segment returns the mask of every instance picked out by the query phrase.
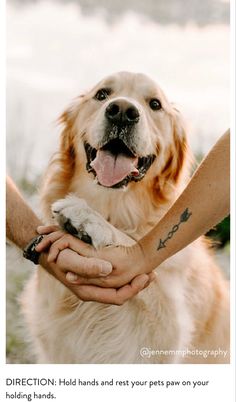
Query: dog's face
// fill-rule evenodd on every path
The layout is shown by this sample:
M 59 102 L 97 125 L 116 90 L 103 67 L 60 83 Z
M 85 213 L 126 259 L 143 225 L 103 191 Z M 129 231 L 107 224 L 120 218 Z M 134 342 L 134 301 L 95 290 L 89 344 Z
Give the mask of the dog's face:
M 168 101 L 162 90 L 146 75 L 122 72 L 105 78 L 88 93 L 80 97 L 78 101 L 63 115 L 63 119 L 67 126 L 63 134 L 71 137 L 69 141 L 74 147 L 73 154 L 78 156 L 80 163 L 90 177 L 96 177 L 98 185 L 115 189 L 127 186 L 132 182 L 140 182 L 147 176 L 165 174 L 177 178 L 182 167 L 185 143 L 185 134 L 179 114 Z

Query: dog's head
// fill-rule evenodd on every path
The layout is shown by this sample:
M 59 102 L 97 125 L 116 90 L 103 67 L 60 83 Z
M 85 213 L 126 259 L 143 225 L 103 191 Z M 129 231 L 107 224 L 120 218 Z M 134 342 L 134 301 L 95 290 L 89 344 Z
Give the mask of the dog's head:
M 114 189 L 123 188 L 147 180 L 154 180 L 155 190 L 161 192 L 161 182 L 168 180 L 177 181 L 183 166 L 186 147 L 186 135 L 180 114 L 168 101 L 160 87 L 145 75 L 125 72 L 120 72 L 104 79 L 89 92 L 77 99 L 71 107 L 62 116 L 62 120 L 65 125 L 61 145 L 61 151 L 70 166 L 71 171 L 78 169 L 92 179 L 97 178 L 97 185 Z

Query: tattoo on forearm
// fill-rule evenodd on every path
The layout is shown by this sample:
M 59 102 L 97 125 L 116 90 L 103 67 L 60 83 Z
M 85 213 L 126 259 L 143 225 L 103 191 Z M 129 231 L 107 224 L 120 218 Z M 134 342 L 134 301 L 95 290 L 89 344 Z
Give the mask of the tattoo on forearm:
M 173 226 L 171 230 L 168 234 L 166 238 L 164 240 L 160 239 L 159 244 L 157 250 L 157 251 L 161 249 L 166 247 L 166 242 L 171 239 L 175 232 L 177 232 L 181 224 L 185 222 L 189 219 L 192 214 L 192 213 L 188 211 L 188 209 L 187 207 L 181 215 L 180 214 L 180 219 L 178 223 Z

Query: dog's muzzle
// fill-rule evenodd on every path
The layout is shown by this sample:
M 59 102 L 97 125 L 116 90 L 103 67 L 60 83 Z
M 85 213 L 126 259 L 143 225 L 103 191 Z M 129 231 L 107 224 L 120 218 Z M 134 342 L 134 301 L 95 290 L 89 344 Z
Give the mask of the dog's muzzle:
M 152 154 L 144 157 L 138 156 L 138 150 L 137 131 L 136 127 L 140 118 L 139 112 L 136 106 L 128 100 L 121 98 L 113 101 L 109 103 L 105 110 L 105 119 L 104 134 L 98 145 L 98 149 L 92 147 L 87 143 L 84 144 L 85 150 L 87 157 L 87 170 L 95 175 L 99 184 L 105 187 L 114 188 L 118 188 L 126 186 L 131 181 L 139 181 L 143 178 L 153 162 L 156 156 Z

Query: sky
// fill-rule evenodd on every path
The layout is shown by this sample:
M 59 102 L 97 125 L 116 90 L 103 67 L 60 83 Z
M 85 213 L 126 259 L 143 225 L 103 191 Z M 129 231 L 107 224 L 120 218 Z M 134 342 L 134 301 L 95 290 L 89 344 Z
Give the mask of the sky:
M 214 23 L 201 26 L 192 21 L 182 25 L 173 22 L 166 24 L 160 23 L 155 19 L 139 14 L 134 11 L 126 11 L 112 22 L 108 20 L 103 11 L 84 14 L 78 4 L 41 1 L 21 7 L 13 2 L 8 3 L 7 12 L 7 155 L 8 171 L 18 182 L 23 177 L 32 182 L 43 173 L 50 156 L 57 148 L 60 129 L 55 123 L 57 118 L 74 97 L 87 90 L 108 74 L 122 70 L 142 72 L 151 76 L 163 89 L 169 100 L 176 103 L 186 119 L 189 129 L 190 144 L 195 154 L 205 154 L 218 138 L 229 126 L 229 26 L 224 23 Z

